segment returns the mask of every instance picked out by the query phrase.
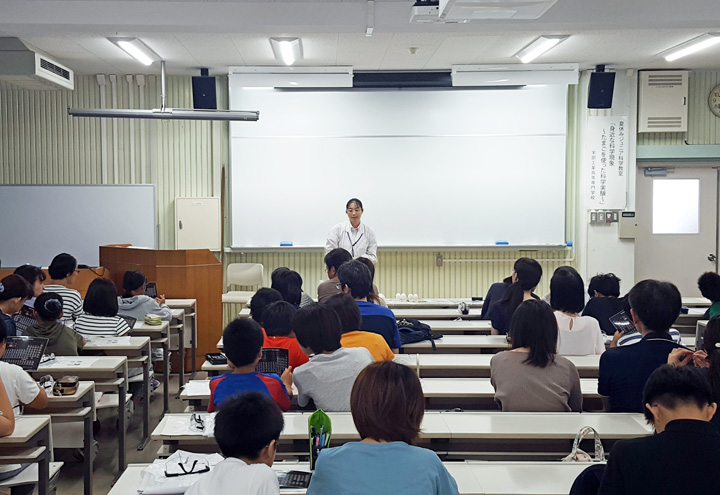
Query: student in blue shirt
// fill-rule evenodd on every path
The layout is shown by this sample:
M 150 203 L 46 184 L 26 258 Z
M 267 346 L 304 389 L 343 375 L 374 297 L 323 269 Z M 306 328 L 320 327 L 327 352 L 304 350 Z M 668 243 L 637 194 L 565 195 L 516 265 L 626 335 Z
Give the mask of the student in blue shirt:
M 307 491 L 307 495 L 359 495 L 383 493 L 397 495 L 458 495 L 457 484 L 434 452 L 412 445 L 419 433 L 425 409 L 424 398 L 419 380 L 410 368 L 390 361 L 380 361 L 367 366 L 357 378 L 351 392 L 351 408 L 354 423 L 362 440 L 323 450 L 319 454 L 314 475 Z
M 360 261 L 354 260 L 343 264 L 338 268 L 337 273 L 342 292 L 350 294 L 356 301 L 362 316 L 362 325 L 360 330 L 376 333 L 382 336 L 393 351 L 397 353 L 401 345 L 399 331 L 394 313 L 390 309 L 368 302 L 368 296 L 372 290 L 372 277 L 369 269 Z

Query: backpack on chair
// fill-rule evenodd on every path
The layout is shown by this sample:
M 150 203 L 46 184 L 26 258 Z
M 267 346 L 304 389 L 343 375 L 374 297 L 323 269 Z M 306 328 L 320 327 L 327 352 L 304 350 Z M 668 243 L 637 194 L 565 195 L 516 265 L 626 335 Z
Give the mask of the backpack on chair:
M 415 319 L 404 318 L 401 320 L 397 321 L 401 343 L 403 345 L 429 340 L 434 351 L 437 349 L 434 340 L 442 338 L 444 336 L 437 334 L 433 334 L 430 326 Z

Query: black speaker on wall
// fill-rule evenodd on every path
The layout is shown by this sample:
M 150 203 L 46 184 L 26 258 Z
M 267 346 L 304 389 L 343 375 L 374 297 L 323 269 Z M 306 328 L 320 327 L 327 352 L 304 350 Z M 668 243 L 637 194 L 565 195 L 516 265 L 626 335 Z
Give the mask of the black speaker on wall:
M 612 107 L 612 103 L 615 77 L 615 72 L 604 72 L 604 66 L 602 66 L 602 71 L 593 72 L 590 79 L 589 90 L 588 103 L 587 107 L 593 109 L 608 109 Z
M 201 69 L 201 76 L 196 76 L 192 77 L 193 100 L 193 109 L 217 109 L 216 92 L 216 78 L 208 76 L 208 69 Z

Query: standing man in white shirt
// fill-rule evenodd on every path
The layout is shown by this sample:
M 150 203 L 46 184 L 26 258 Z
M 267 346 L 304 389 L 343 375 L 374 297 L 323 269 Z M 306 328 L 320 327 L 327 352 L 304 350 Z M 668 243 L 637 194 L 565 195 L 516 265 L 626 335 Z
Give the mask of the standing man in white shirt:
M 361 257 L 369 258 L 373 263 L 377 262 L 377 243 L 374 232 L 360 221 L 363 211 L 362 202 L 356 198 L 351 198 L 346 205 L 346 211 L 349 221 L 343 222 L 334 226 L 328 234 L 325 249 L 325 254 L 336 248 L 342 248 L 348 251 L 354 259 Z

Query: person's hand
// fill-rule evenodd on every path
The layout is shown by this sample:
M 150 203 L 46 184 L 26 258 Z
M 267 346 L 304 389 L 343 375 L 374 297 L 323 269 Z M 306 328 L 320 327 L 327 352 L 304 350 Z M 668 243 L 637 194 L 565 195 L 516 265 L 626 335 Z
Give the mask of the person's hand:
M 624 335 L 624 333 L 619 331 L 616 331 L 610 344 L 610 347 L 617 347 L 619 339 Z
M 287 390 L 288 394 L 292 396 L 292 366 L 287 367 L 280 377 Z
M 693 360 L 694 352 L 686 349 L 680 348 L 674 348 L 668 356 L 667 364 L 678 367 L 687 366 Z
M 693 355 L 693 361 L 696 367 L 705 368 L 710 368 L 710 363 L 707 354 L 704 350 L 699 350 L 701 351 L 696 351 Z
M 165 304 L 166 300 L 164 294 L 162 295 L 160 295 L 157 297 L 155 299 L 159 306 L 160 305 Z

